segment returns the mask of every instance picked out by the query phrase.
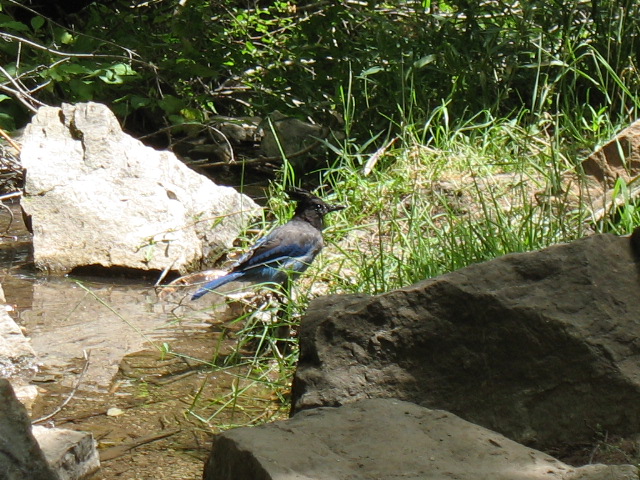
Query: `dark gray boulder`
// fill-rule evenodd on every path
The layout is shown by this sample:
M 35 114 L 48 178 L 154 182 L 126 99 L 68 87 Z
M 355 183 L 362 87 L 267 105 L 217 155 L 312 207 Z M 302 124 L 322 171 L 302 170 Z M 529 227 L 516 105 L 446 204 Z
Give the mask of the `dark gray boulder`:
M 0 480 L 59 480 L 58 476 L 48 464 L 31 431 L 31 422 L 24 406 L 18 401 L 8 380 L 0 377 Z
M 406 402 L 390 399 L 371 399 L 356 402 L 337 408 L 320 408 L 301 412 L 288 420 L 255 427 L 236 428 L 219 435 L 216 439 L 203 476 L 204 480 L 370 480 L 375 479 L 436 480 L 447 479 L 470 480 L 636 480 L 638 469 L 631 465 L 610 466 L 596 465 L 574 468 L 545 454 L 514 442 L 499 434 L 465 421 L 448 412 L 428 409 Z
M 478 264 L 379 296 L 353 295 L 318 298 L 310 305 L 299 332 L 301 353 L 292 393 L 293 412 L 321 406 L 336 406 L 370 397 L 399 398 L 431 408 L 443 409 L 518 441 L 541 449 L 591 440 L 596 432 L 606 432 L 610 435 L 628 435 L 640 432 L 640 263 L 629 238 L 597 234 L 568 244 L 555 246 L 536 252 L 508 255 L 489 262 Z

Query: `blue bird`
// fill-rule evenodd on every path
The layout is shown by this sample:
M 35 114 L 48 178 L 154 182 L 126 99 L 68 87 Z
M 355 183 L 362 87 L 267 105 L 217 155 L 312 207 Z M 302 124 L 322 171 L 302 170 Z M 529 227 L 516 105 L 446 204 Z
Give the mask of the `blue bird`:
M 192 300 L 196 300 L 209 292 L 233 281 L 286 285 L 306 270 L 324 246 L 322 231 L 324 227 L 324 216 L 328 213 L 346 208 L 340 205 L 330 205 L 304 189 L 297 188 L 287 191 L 290 198 L 298 202 L 294 215 L 289 222 L 276 228 L 260 240 L 232 266 L 228 274 L 207 283 L 192 295 Z

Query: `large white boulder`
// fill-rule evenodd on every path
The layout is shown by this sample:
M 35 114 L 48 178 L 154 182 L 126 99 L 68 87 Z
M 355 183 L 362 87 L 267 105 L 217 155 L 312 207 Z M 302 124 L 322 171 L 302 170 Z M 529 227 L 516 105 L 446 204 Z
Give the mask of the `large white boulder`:
M 25 195 L 22 204 L 33 231 L 34 260 L 38 269 L 63 273 L 79 266 L 125 267 L 146 270 L 163 270 L 167 268 L 183 273 L 206 266 L 206 259 L 215 259 L 228 249 L 245 224 L 257 211 L 257 205 L 249 198 L 228 187 L 222 187 L 188 168 L 170 152 L 155 150 L 124 133 L 112 112 L 104 105 L 92 103 L 40 108 L 26 129 L 22 139 L 21 161 L 25 171 Z

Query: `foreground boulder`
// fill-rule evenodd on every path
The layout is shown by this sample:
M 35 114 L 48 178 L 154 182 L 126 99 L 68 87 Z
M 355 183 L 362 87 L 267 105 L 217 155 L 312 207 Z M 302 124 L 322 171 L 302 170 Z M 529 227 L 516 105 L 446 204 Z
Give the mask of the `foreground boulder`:
M 573 468 L 549 456 L 518 444 L 496 433 L 465 421 L 447 412 L 429 409 L 406 402 L 388 399 L 372 399 L 357 402 L 337 408 L 322 408 L 302 412 L 288 420 L 255 427 L 240 428 L 228 431 L 217 437 L 205 469 L 204 480 L 281 480 L 298 479 L 302 480 L 414 479 L 501 480 L 579 480 L 637 480 L 637 468 L 631 465 L 617 466 L 594 465 L 578 468 Z
M 31 422 L 23 405 L 18 401 L 8 380 L 0 377 L 0 478 L 8 480 L 59 480 L 59 476 L 48 464 L 31 431 Z
M 320 406 L 335 406 L 370 397 L 399 398 L 432 408 L 444 409 L 524 444 L 545 448 L 590 442 L 598 432 L 624 436 L 640 433 L 640 263 L 629 238 L 597 234 L 565 245 L 558 245 L 536 252 L 508 255 L 378 296 L 350 295 L 314 299 L 302 321 L 300 332 L 300 358 L 292 393 L 293 412 Z
M 55 272 L 68 272 L 78 266 L 124 267 L 145 270 L 160 270 L 169 269 L 183 273 L 207 265 L 206 259 L 214 260 L 227 250 L 257 208 L 254 202 L 231 188 L 219 186 L 188 168 L 171 153 L 157 151 L 123 133 L 113 113 L 104 105 L 88 103 L 73 105 L 63 104 L 62 108 L 44 107 L 39 110 L 25 130 L 22 140 L 21 160 L 26 172 L 23 208 L 30 222 L 33 233 L 34 261 L 39 269 Z

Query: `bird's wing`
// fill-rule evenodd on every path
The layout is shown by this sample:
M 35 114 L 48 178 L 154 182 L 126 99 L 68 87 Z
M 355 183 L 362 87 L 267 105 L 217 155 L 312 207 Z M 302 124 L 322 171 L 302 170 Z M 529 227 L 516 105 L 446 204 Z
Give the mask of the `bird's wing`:
M 275 229 L 268 235 L 262 239 L 235 264 L 231 271 L 246 271 L 255 267 L 267 265 L 274 266 L 292 258 L 298 258 L 311 256 L 311 260 L 322 247 L 322 238 L 320 232 L 313 228 L 304 226 L 298 227 L 289 223 Z

